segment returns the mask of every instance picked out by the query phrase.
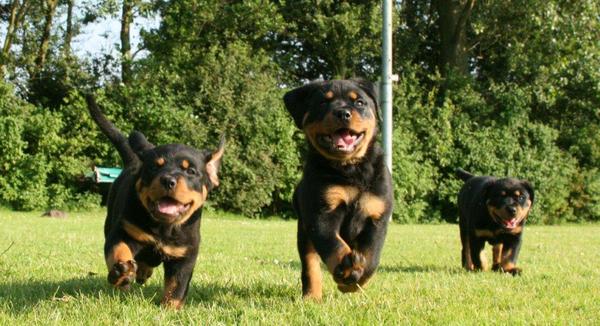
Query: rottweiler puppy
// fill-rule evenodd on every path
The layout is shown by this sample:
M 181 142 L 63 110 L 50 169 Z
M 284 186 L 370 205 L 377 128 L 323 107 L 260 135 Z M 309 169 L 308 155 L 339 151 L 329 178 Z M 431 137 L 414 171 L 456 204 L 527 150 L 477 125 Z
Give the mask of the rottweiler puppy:
M 308 142 L 308 146 L 302 178 L 295 191 L 293 198 L 293 206 L 298 218 L 297 244 L 302 267 L 301 276 L 303 297 L 319 300 L 322 296 L 321 274 L 319 257 L 323 260 L 341 292 L 355 292 L 369 280 L 377 268 L 392 208 L 392 189 L 390 173 L 384 162 L 383 152 L 376 142 L 378 113 L 377 93 L 372 83 L 360 80 L 334 80 L 314 82 L 292 90 L 284 95 L 284 102 L 297 127 L 303 131 Z
M 124 163 L 124 169 L 113 184 L 109 193 L 107 205 L 107 215 L 104 227 L 105 242 L 104 247 L 105 260 L 108 268 L 108 281 L 116 287 L 127 290 L 134 279 L 141 285 L 150 277 L 154 268 L 163 262 L 164 270 L 164 292 L 161 303 L 166 306 L 178 309 L 182 306 L 187 294 L 198 253 L 200 241 L 200 224 L 202 208 L 209 192 L 219 184 L 218 173 L 224 149 L 224 138 L 215 151 L 199 150 L 180 144 L 172 144 L 155 146 L 147 141 L 143 134 L 133 131 L 128 139 L 102 114 L 91 94 L 86 97 L 90 114 L 102 131 L 116 147 Z
M 526 220 L 534 201 L 534 189 L 528 181 L 511 178 L 497 178 L 489 176 L 475 176 L 461 169 L 456 169 L 457 176 L 465 182 L 458 196 L 459 220 L 460 235 L 462 246 L 462 266 L 469 271 L 483 270 L 487 268 L 482 252 L 486 241 L 493 246 L 493 261 L 492 270 L 518 275 L 522 272 L 516 265 L 522 241 L 522 235 Z

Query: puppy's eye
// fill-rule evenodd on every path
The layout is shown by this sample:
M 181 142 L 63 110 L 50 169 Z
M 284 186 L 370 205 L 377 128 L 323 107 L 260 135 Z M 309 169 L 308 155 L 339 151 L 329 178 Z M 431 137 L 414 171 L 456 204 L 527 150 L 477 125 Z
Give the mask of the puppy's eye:
M 188 168 L 186 171 L 187 174 L 191 175 L 195 175 L 197 174 L 197 170 L 194 168 Z
M 361 99 L 359 99 L 354 102 L 354 103 L 356 107 L 361 107 L 365 106 L 366 103 Z
M 518 197 L 518 201 L 520 202 L 524 202 L 526 198 L 526 197 L 525 195 L 521 195 Z

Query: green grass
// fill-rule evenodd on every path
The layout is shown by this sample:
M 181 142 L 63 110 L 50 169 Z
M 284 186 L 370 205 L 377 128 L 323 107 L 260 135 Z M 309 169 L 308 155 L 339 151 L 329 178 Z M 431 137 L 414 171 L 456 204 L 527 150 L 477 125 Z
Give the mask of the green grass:
M 600 320 L 600 225 L 533 226 L 527 227 L 519 264 L 525 270 L 522 277 L 513 277 L 497 273 L 467 273 L 460 268 L 458 230 L 456 225 L 391 225 L 379 270 L 363 293 L 345 295 L 338 292 L 330 276 L 324 273 L 324 299 L 322 303 L 304 302 L 300 299 L 299 263 L 295 247 L 295 222 L 278 220 L 259 221 L 232 217 L 218 219 L 215 213 L 207 214 L 202 226 L 203 241 L 200 255 L 185 308 L 177 313 L 158 306 L 162 289 L 162 272 L 156 273 L 145 287 L 135 286 L 129 293 L 122 293 L 108 286 L 102 251 L 103 240 L 102 229 L 104 212 L 71 213 L 67 219 L 40 218 L 38 213 L 19 213 L 0 210 L 0 325 L 19 324 L 263 324 L 274 325 L 297 324 L 362 324 L 366 325 L 421 324 L 592 324 Z

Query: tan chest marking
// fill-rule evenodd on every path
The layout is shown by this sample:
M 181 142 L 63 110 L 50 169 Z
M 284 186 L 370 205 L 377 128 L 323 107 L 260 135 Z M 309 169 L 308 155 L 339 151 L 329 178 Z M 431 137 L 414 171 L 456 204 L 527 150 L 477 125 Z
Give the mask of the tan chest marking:
M 328 212 L 332 212 L 342 204 L 347 205 L 351 203 L 355 200 L 359 193 L 358 188 L 351 186 L 342 186 L 337 185 L 328 187 L 324 194 L 324 199 L 328 207 Z
M 363 194 L 360 198 L 358 203 L 358 207 L 362 214 L 368 217 L 373 219 L 377 219 L 381 218 L 385 210 L 385 202 L 381 198 L 368 192 Z
M 168 256 L 178 258 L 184 257 L 188 250 L 188 246 L 179 246 L 167 245 L 158 240 L 153 236 L 142 230 L 138 227 L 128 222 L 124 221 L 123 223 L 123 227 L 127 234 L 137 241 L 142 243 L 154 245 L 158 249 L 163 253 Z
M 490 230 L 484 229 L 475 229 L 475 235 L 478 237 L 484 237 L 493 238 L 501 234 L 511 234 L 516 235 L 522 232 L 522 226 L 518 226 L 510 230 L 507 230 L 499 229 L 494 232 Z
M 495 233 L 490 230 L 484 229 L 475 229 L 475 235 L 478 237 L 495 237 Z
M 341 205 L 349 205 L 357 200 L 357 207 L 364 216 L 375 219 L 380 219 L 386 209 L 385 201 L 381 198 L 369 192 L 360 193 L 357 187 L 351 186 L 344 186 L 337 185 L 328 187 L 324 194 L 324 199 L 327 205 L 328 212 L 332 212 Z
M 123 227 L 127 234 L 137 241 L 139 242 L 146 243 L 156 243 L 156 242 L 155 238 L 151 235 L 142 230 L 138 227 L 128 222 L 124 221 L 123 223 Z

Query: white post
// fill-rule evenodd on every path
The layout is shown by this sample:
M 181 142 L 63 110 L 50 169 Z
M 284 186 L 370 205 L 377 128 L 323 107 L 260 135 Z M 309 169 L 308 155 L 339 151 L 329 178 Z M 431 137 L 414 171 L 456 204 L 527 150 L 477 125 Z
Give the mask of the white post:
M 393 79 L 392 70 L 392 0 L 383 0 L 382 8 L 383 14 L 382 43 L 382 68 L 381 75 L 380 104 L 382 109 L 383 121 L 383 125 L 382 129 L 383 135 L 383 146 L 386 165 L 392 173 L 392 83 Z

